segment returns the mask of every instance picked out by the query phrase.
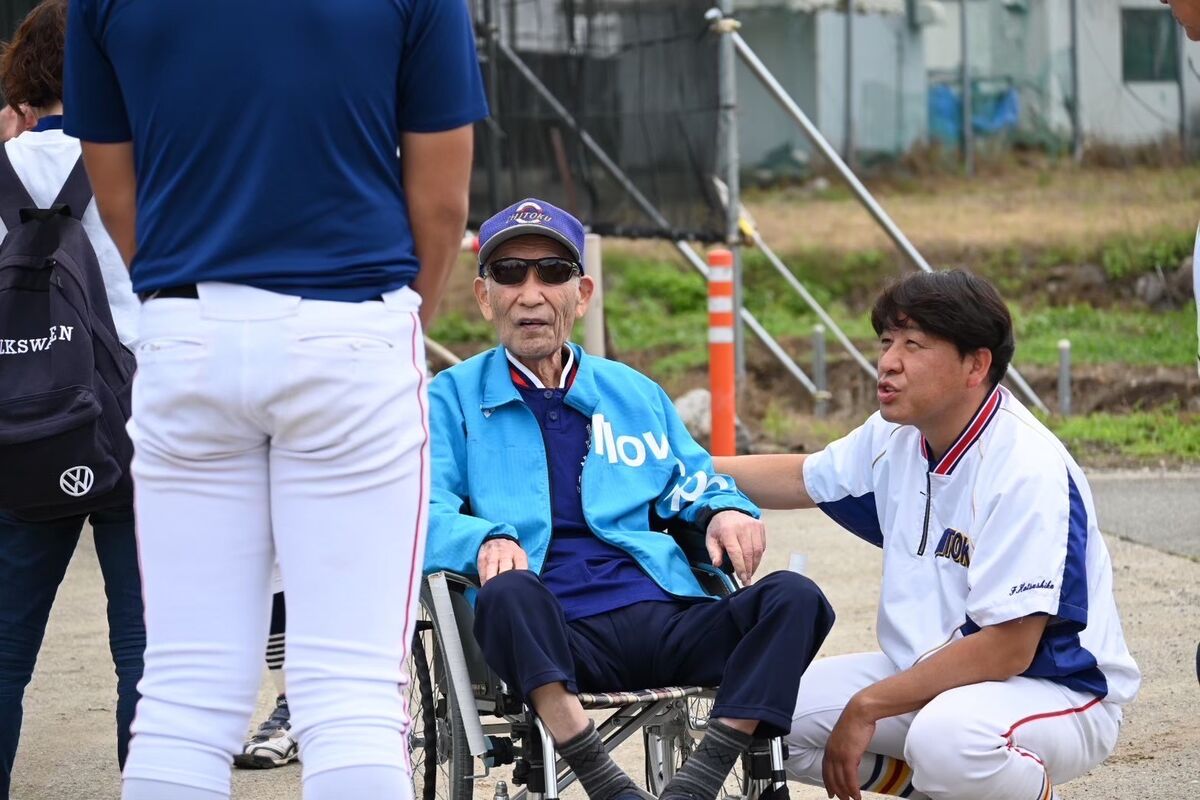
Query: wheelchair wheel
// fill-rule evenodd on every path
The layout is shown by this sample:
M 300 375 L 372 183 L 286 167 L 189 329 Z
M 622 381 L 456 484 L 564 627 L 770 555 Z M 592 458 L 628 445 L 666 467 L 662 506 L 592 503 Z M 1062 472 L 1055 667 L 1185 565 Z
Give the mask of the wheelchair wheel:
M 472 792 L 472 758 L 467 748 L 465 732 L 457 703 L 452 691 L 435 622 L 422 597 L 409 660 L 408 710 L 412 725 L 409 742 L 414 784 L 414 798 L 421 800 L 470 800 Z
M 647 725 L 643 730 L 643 736 L 646 765 L 646 789 L 658 796 L 672 776 L 681 768 L 698 744 L 704 733 L 713 701 L 704 697 L 691 697 L 681 702 L 659 721 Z M 741 759 L 733 767 L 718 796 L 718 800 L 757 800 L 760 793 L 758 783 L 749 779 L 745 759 Z

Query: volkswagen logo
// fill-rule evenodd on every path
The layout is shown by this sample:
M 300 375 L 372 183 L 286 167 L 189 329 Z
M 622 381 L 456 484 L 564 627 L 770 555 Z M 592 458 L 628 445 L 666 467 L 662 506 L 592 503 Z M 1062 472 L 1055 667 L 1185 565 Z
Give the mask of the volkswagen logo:
M 59 482 L 61 489 L 68 495 L 74 497 L 82 497 L 90 491 L 94 482 L 94 473 L 88 466 L 76 466 L 66 470 L 61 474 Z

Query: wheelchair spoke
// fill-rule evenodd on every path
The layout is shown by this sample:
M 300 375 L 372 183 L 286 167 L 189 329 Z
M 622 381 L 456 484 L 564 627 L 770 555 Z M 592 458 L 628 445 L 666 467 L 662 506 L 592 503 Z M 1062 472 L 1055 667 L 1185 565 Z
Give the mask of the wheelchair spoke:
M 466 748 L 465 736 L 453 697 L 449 693 L 447 673 L 437 628 L 422 596 L 408 665 L 409 683 L 407 689 L 408 710 L 411 726 L 408 741 L 409 754 L 413 772 L 414 800 L 470 800 L 472 786 L 471 773 L 472 759 Z

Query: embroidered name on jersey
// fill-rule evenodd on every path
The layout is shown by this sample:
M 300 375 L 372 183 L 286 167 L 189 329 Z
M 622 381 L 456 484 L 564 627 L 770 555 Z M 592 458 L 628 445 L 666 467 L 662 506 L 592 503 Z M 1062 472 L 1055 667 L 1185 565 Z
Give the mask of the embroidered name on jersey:
M 964 567 L 970 567 L 970 551 L 971 543 L 969 537 L 965 534 L 952 528 L 947 528 L 942 535 L 935 553 L 935 557 L 947 558 Z

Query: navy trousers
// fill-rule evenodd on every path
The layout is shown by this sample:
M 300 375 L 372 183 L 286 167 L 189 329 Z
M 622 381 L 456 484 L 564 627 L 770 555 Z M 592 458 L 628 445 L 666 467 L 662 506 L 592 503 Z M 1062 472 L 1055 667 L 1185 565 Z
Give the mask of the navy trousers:
M 25 522 L 0 511 L 0 798 L 7 798 L 23 716 L 22 697 L 33 672 L 53 602 L 78 541 L 85 519 L 81 516 L 43 522 Z M 123 766 L 130 736 L 129 729 L 139 697 L 136 686 L 142 675 L 145 635 L 142 596 L 132 509 L 127 507 L 91 514 L 95 545 L 104 580 L 111 652 L 117 675 L 117 698 L 116 709 L 118 762 Z
M 491 668 L 523 698 L 540 686 L 562 681 L 571 692 L 621 691 L 680 685 L 719 686 L 711 716 L 758 720 L 760 736 L 782 735 L 790 730 L 800 679 L 834 623 L 834 612 L 819 588 L 809 579 L 791 572 L 774 572 L 751 586 L 716 601 L 643 602 L 567 623 L 557 600 L 532 571 L 516 570 L 500 574 L 481 587 L 477 600 L 474 633 Z

